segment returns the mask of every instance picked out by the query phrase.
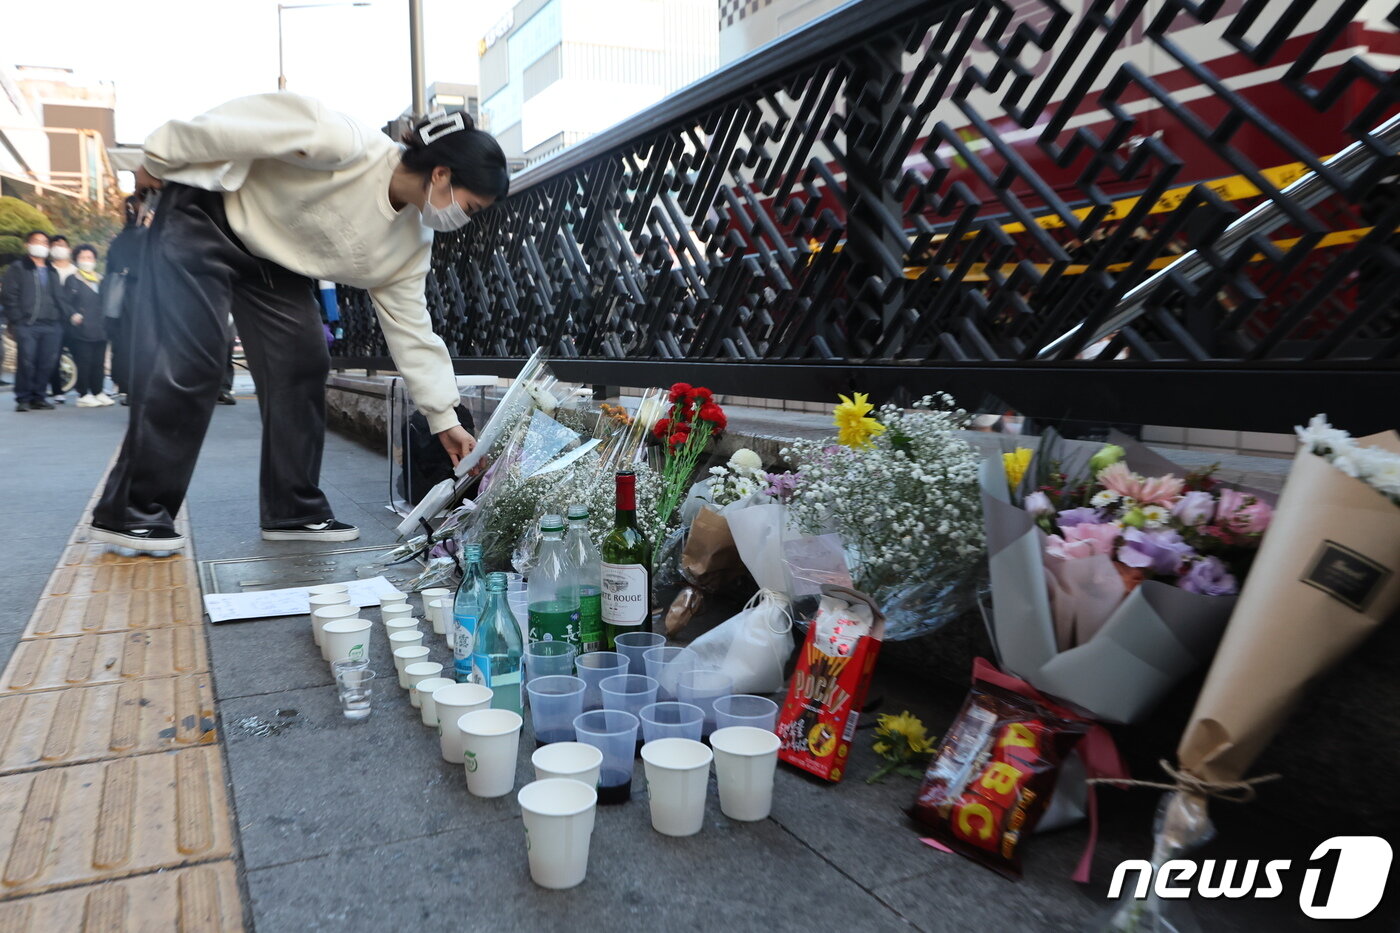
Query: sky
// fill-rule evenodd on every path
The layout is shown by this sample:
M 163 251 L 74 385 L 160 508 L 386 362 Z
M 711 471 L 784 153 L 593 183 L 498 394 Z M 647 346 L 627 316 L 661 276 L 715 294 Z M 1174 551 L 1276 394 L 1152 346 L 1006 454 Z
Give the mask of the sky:
M 277 90 L 277 3 L 273 0 L 7 0 L 0 40 L 0 60 L 6 63 L 70 67 L 89 77 L 115 81 L 117 97 L 116 130 L 120 143 L 139 144 L 149 132 L 170 118 L 188 118 L 228 99 Z M 374 127 L 406 110 L 411 100 L 407 0 L 372 0 L 369 7 L 338 6 L 283 10 L 284 59 L 288 90 L 316 97 Z M 479 38 L 512 6 L 512 0 L 423 0 L 426 81 L 477 83 Z

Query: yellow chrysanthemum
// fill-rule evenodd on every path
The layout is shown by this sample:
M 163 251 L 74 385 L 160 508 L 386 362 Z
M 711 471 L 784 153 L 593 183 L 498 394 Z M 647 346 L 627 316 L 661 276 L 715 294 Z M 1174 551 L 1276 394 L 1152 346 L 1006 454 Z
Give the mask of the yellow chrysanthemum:
M 1014 490 L 1019 487 L 1028 469 L 1033 456 L 1033 450 L 1029 448 L 1018 448 L 1014 451 L 1002 454 L 1005 471 L 1010 488 Z
M 877 753 L 885 757 L 897 755 L 899 760 L 932 753 L 935 747 L 920 719 L 906 711 L 897 715 L 883 714 L 879 716 L 873 748 Z
M 868 393 L 853 393 L 853 398 L 840 394 L 841 403 L 834 408 L 833 419 L 838 429 L 838 444 L 852 448 L 861 448 L 870 446 L 872 438 L 886 431 L 886 426 L 868 415 L 875 408 L 868 400 Z

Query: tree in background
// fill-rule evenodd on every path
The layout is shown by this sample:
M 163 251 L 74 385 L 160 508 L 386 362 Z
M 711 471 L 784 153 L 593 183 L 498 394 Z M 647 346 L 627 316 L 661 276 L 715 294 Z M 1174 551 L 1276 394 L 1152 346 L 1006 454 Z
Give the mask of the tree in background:
M 107 246 L 122 228 L 124 223 L 123 210 L 124 197 L 114 182 L 107 185 L 100 199 L 95 201 L 71 197 L 55 193 L 40 194 L 33 197 L 33 204 L 47 216 L 54 226 L 55 232 L 63 234 L 74 247 L 83 243 L 90 243 L 98 248 L 100 259 L 105 260 Z
M 26 254 L 25 237 L 31 230 L 43 230 L 51 234 L 56 232 L 53 224 L 45 214 L 25 201 L 12 197 L 0 197 L 0 265 L 6 265 Z

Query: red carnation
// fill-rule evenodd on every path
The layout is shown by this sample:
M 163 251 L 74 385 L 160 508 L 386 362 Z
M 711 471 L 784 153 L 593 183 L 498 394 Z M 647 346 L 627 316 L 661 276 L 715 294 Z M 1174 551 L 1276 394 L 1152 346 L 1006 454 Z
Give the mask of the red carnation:
M 691 394 L 691 398 L 703 405 L 711 402 L 713 398 L 713 393 L 708 388 L 702 387 L 693 387 Z
M 687 383 L 679 382 L 672 385 L 670 392 L 670 402 L 675 403 L 685 401 L 689 398 L 693 388 Z
M 712 424 L 716 432 L 724 430 L 727 425 L 727 419 L 721 407 L 713 402 L 708 402 L 701 407 L 699 413 L 699 418 Z
M 670 444 L 672 448 L 678 448 L 684 445 L 689 436 L 689 434 L 678 430 L 670 436 Z
M 671 419 L 664 418 L 657 421 L 652 430 L 653 435 L 658 439 L 665 439 L 671 430 Z

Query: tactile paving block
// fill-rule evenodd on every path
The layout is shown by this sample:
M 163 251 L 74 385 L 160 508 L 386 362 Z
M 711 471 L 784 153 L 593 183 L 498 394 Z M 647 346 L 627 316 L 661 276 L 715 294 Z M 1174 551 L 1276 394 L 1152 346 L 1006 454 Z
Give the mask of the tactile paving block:
M 203 620 L 197 591 L 184 587 L 170 589 L 57 596 L 41 598 L 24 633 L 23 638 L 70 636 L 92 633 L 122 632 L 175 625 L 193 625 Z
M 0 696 L 0 774 L 194 746 L 215 742 L 215 713 L 211 678 L 206 672 L 184 676 Z
M 207 670 L 206 649 L 202 628 L 195 626 L 178 626 L 121 634 L 92 634 L 73 637 L 24 640 L 18 644 L 0 681 L 0 692 L 33 691 L 169 676 Z
M 71 565 L 61 565 L 54 571 L 44 591 L 45 596 L 155 590 L 183 587 L 198 588 L 197 572 L 193 561 L 183 557 L 145 558 L 136 561 L 114 562 L 103 561 Z
M 229 860 L 44 894 L 0 903 L 0 932 L 5 933 L 240 933 L 244 929 L 235 869 Z
M 232 837 L 218 747 L 204 747 L 24 773 L 0 777 L 0 851 L 6 855 L 0 874 L 0 899 L 66 886 L 116 878 L 232 856 Z

